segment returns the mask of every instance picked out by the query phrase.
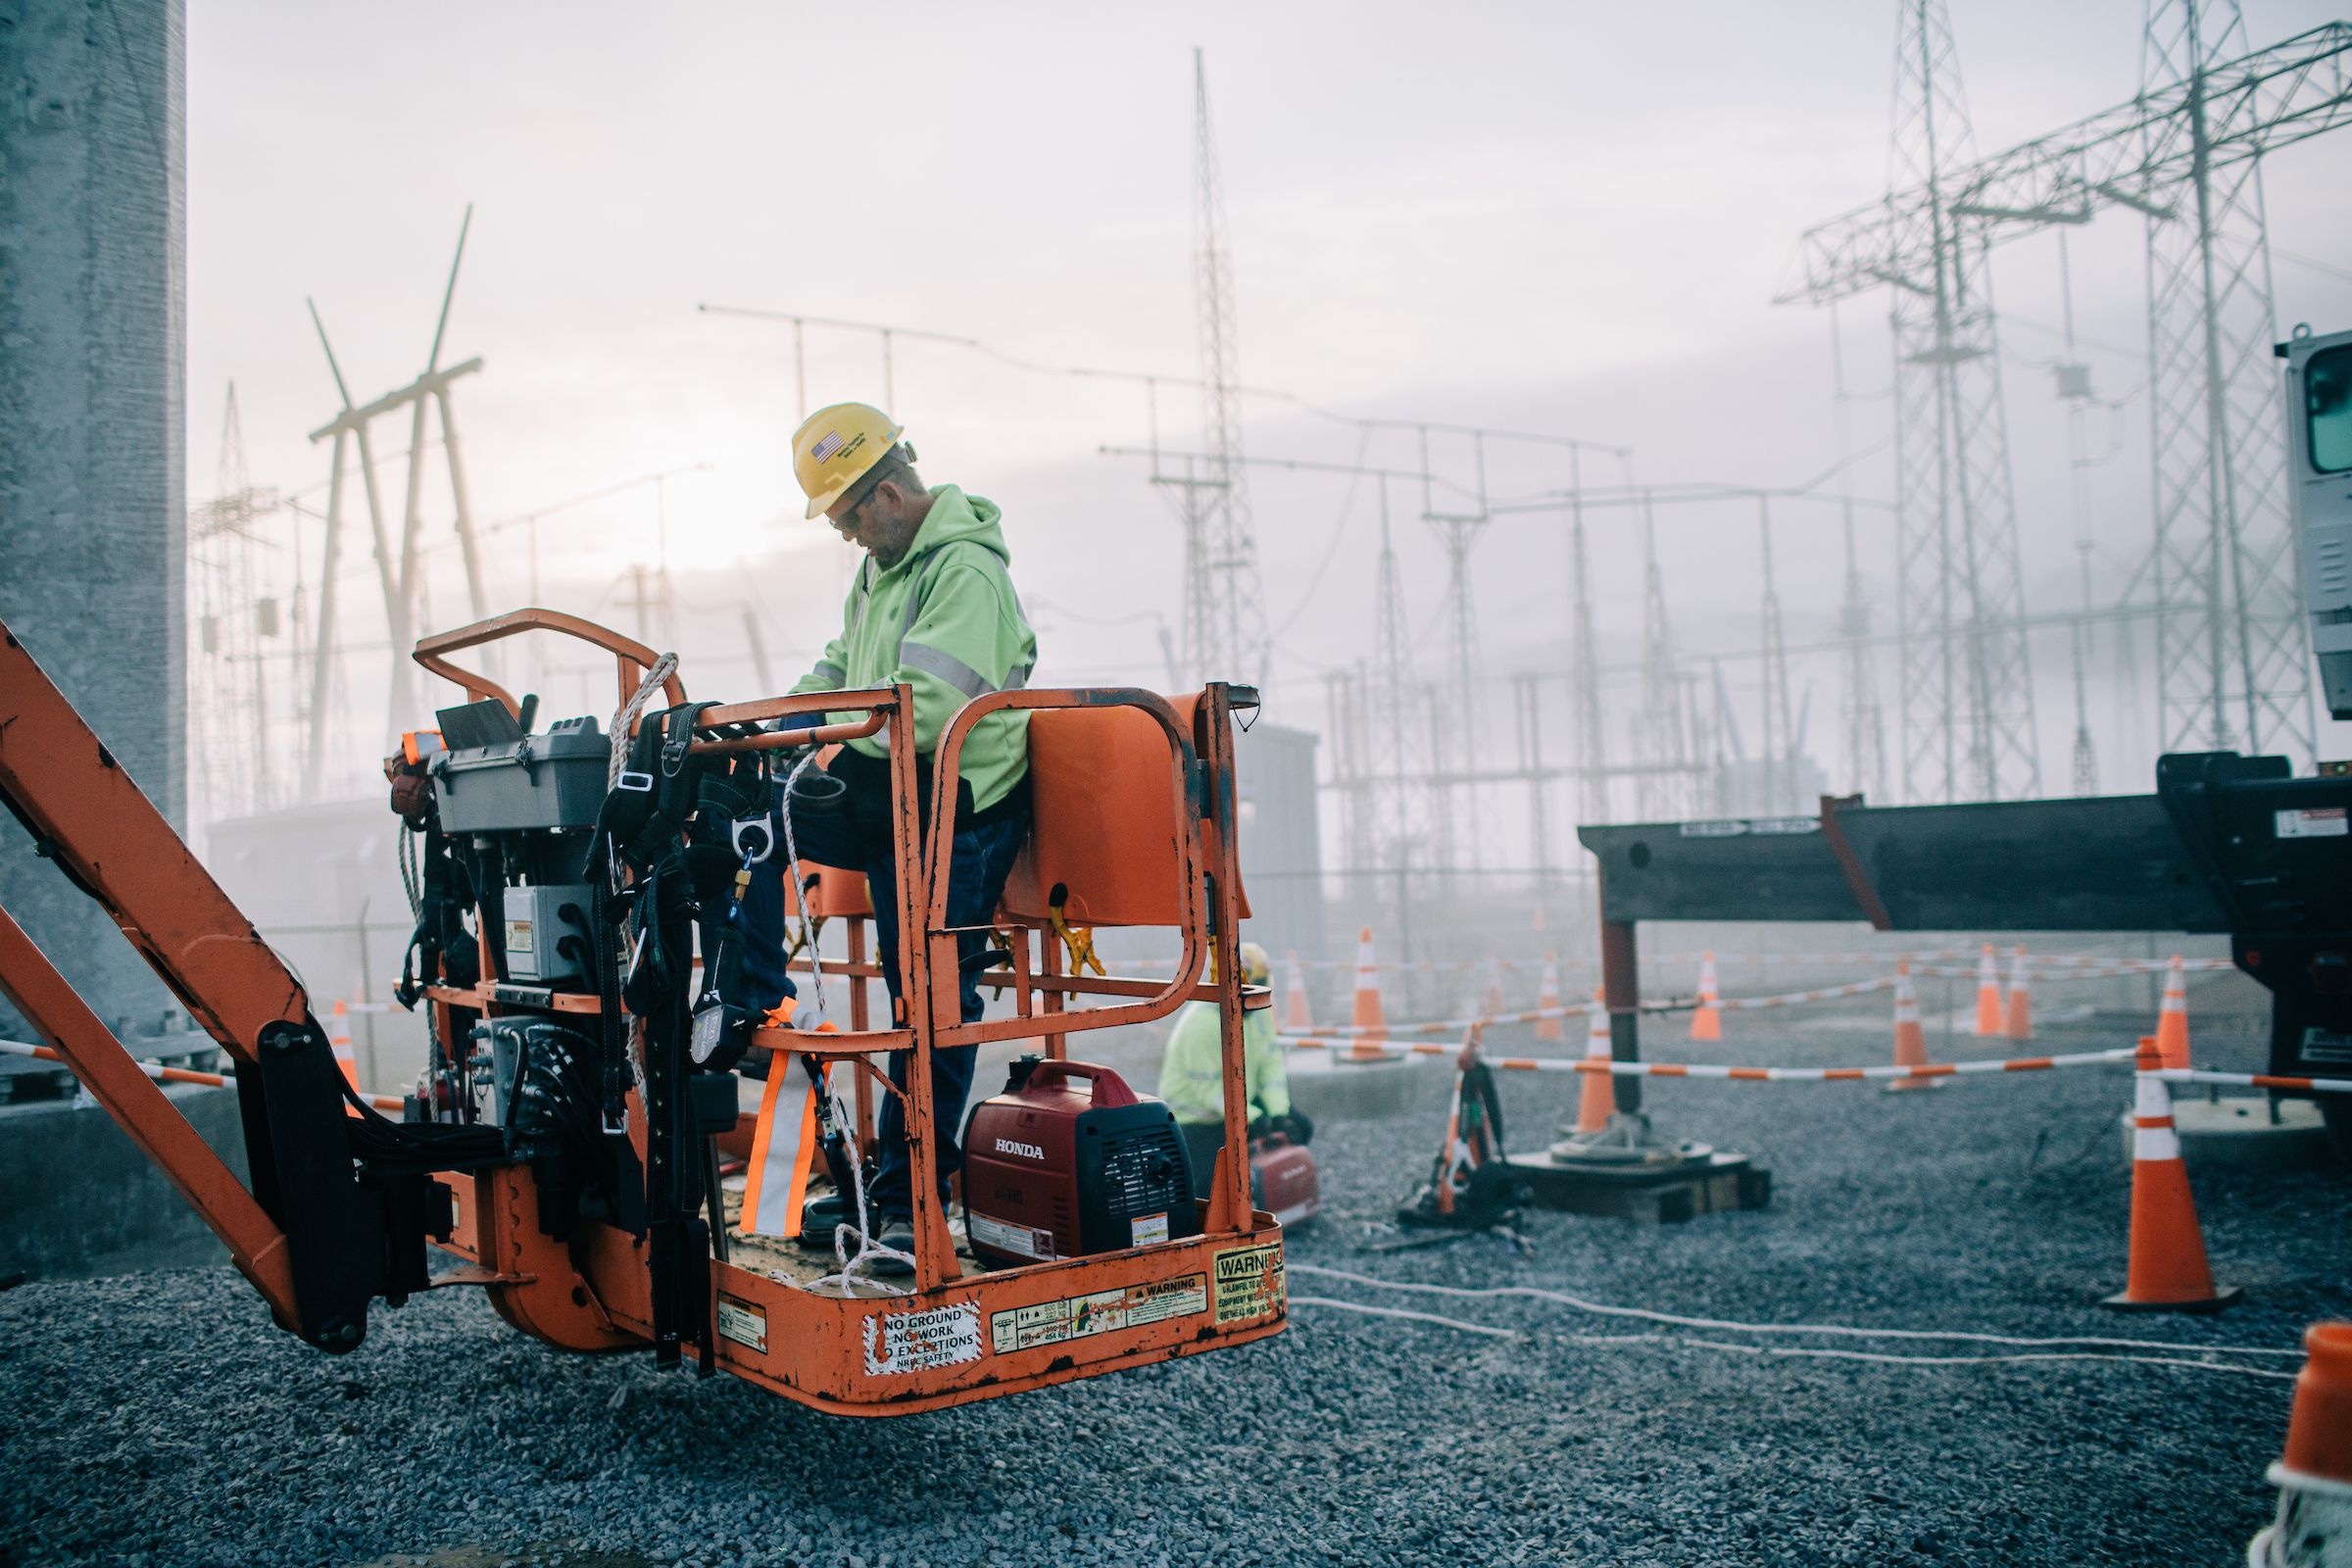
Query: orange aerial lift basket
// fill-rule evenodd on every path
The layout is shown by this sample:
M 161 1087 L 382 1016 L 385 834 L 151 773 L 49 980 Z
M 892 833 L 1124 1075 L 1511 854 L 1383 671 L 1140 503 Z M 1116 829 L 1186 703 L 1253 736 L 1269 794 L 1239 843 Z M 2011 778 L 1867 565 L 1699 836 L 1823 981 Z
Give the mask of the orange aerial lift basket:
M 856 1083 L 858 1128 L 893 1088 L 880 1063 L 909 1052 L 904 1098 L 915 1204 L 912 1279 L 893 1287 L 734 1228 L 716 1176 L 720 1146 L 740 1146 L 733 1075 L 688 1068 L 627 998 L 644 956 L 603 905 L 658 910 L 663 888 L 613 851 L 583 890 L 583 847 L 603 842 L 575 818 L 446 848 L 465 892 L 409 994 L 425 1021 L 434 1070 L 396 1122 L 345 1084 L 307 994 L 16 639 L 0 634 L 0 795 L 56 867 L 100 904 L 233 1063 L 252 1183 L 239 1183 L 5 909 L 0 909 L 0 989 L 216 1232 L 282 1327 L 329 1352 L 360 1346 L 371 1304 L 433 1289 L 480 1288 L 509 1324 L 566 1349 L 680 1353 L 827 1412 L 885 1415 L 956 1404 L 1260 1339 L 1287 1323 L 1280 1227 L 1249 1204 L 1246 1163 L 1221 1156 L 1195 1235 L 1016 1267 L 984 1268 L 956 1235 L 937 1193 L 931 1050 L 1028 1039 L 1058 1059 L 1082 1031 L 1155 1021 L 1190 1000 L 1215 1004 L 1222 1017 L 1228 1151 L 1245 1148 L 1242 1017 L 1272 999 L 1241 979 L 1232 715 L 1256 694 L 1218 683 L 1176 701 L 1136 689 L 1012 690 L 973 700 L 949 724 L 932 756 L 926 812 L 906 686 L 698 707 L 651 648 L 576 617 L 529 609 L 422 640 L 416 660 L 465 692 L 450 716 L 511 734 L 526 782 L 605 780 L 593 720 L 531 733 L 531 708 L 452 657 L 527 631 L 565 633 L 614 656 L 621 710 L 613 749 L 659 720 L 663 771 L 695 761 L 784 760 L 869 734 L 887 746 L 901 1005 L 874 1019 L 865 991 L 875 979 L 864 879 L 833 870 L 808 880 L 808 913 L 847 924 L 848 1028 L 815 1033 L 761 1022 L 738 1035 L 749 1060 L 824 1062 Z M 958 1010 L 958 936 L 946 915 L 958 760 L 975 723 L 1006 710 L 1028 712 L 1036 826 L 1004 896 L 981 982 L 1010 999 L 1003 1015 L 966 1024 Z M 610 1041 L 607 1112 L 518 1148 L 513 1109 L 549 1086 L 527 1076 L 590 1054 Z M 1172 979 L 1128 978 L 1066 962 L 1095 924 L 1172 927 L 1182 947 Z M 418 744 L 387 769 L 432 785 L 444 812 L 481 780 Z M 559 906 L 573 924 L 561 963 L 519 932 L 514 911 Z M 497 1047 L 517 1038 L 569 1042 L 510 1069 Z

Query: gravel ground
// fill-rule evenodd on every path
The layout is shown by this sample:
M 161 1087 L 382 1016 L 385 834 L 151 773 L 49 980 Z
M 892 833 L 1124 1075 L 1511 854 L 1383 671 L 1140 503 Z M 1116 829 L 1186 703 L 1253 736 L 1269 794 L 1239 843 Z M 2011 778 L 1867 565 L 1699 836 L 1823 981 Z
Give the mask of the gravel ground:
M 0 1297 L 0 1563 L 535 1565 L 1006 1563 L 2232 1564 L 2274 1503 L 2262 1473 L 2282 1443 L 2288 1384 L 2181 1367 L 2093 1361 L 1914 1366 L 1744 1353 L 1763 1341 L 1728 1332 L 1597 1343 L 1643 1327 L 1523 1300 L 1446 1301 L 1296 1274 L 1293 1292 L 1444 1313 L 1514 1334 L 1510 1339 L 1300 1304 L 1290 1332 L 1266 1344 L 962 1409 L 873 1423 L 820 1417 L 738 1382 L 657 1373 L 645 1357 L 571 1358 L 515 1336 L 466 1291 L 381 1313 L 363 1351 L 332 1360 L 269 1330 L 259 1303 L 224 1267 L 17 1289 Z M 2115 1120 L 2128 1089 L 2121 1072 L 2083 1071 L 1959 1083 L 1936 1093 L 1890 1097 L 1864 1087 L 1651 1083 L 1648 1102 L 1667 1130 L 1754 1152 L 1776 1175 L 1770 1208 L 1659 1229 L 1546 1213 L 1530 1217 L 1528 1257 L 1488 1237 L 1394 1255 L 1365 1250 L 1435 1147 L 1441 1113 L 1323 1129 L 1326 1217 L 1292 1239 L 1292 1260 L 1412 1282 L 1542 1285 L 1597 1299 L 1726 1318 L 2291 1348 L 2310 1319 L 2352 1314 L 2352 1176 L 2196 1172 L 2215 1270 L 2249 1298 L 2221 1319 L 2111 1317 L 2092 1303 L 2121 1285 L 2129 1176 Z M 1880 1059 L 1883 1007 L 1845 1019 L 1733 1018 L 1725 1059 L 1800 1063 Z M 1514 1148 L 1539 1147 L 1573 1102 L 1572 1077 L 1513 1075 L 1504 1084 Z M 2199 1024 L 2197 1056 L 2236 1068 L 2257 1063 L 2253 1031 Z M 2117 1043 L 2082 1027 L 2046 1030 L 2040 1050 Z M 1969 1355 L 1985 1348 L 1871 1342 L 1870 1349 Z

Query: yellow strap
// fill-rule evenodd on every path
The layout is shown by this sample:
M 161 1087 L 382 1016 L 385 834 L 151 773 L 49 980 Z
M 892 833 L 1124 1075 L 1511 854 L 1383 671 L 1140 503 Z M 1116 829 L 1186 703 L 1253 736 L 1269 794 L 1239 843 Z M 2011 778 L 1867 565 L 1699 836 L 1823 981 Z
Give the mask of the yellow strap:
M 1106 971 L 1094 952 L 1094 935 L 1091 926 L 1074 926 L 1068 923 L 1064 915 L 1065 901 L 1055 901 L 1049 905 L 1049 918 L 1052 931 L 1061 941 L 1068 955 L 1068 972 L 1073 975 L 1083 974 L 1090 969 L 1095 975 L 1107 977 Z

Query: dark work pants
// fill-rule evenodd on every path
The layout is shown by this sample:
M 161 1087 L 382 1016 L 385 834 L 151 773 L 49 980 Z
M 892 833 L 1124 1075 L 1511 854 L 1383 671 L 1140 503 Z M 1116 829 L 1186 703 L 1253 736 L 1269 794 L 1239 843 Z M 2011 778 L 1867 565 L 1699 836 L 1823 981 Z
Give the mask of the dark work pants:
M 793 811 L 792 828 L 803 862 L 862 872 L 866 876 L 877 935 L 877 957 L 894 1003 L 900 996 L 898 901 L 887 800 L 861 799 L 856 788 L 834 812 Z M 953 835 L 946 920 L 953 926 L 985 926 L 993 919 L 1015 857 L 1031 825 L 1025 802 L 1004 817 Z M 782 949 L 787 862 L 780 823 L 775 853 L 756 870 L 742 902 L 742 1005 L 763 1011 L 793 993 Z M 974 1074 L 977 1047 L 936 1049 L 930 1055 L 938 1176 L 943 1204 L 949 1177 L 961 1165 L 957 1137 Z M 879 1166 L 867 1200 L 887 1218 L 911 1217 L 911 1163 L 904 1103 L 897 1096 L 885 1096 L 880 1121 Z M 968 1023 L 983 1016 L 975 969 L 960 975 L 960 1017 Z M 985 931 L 958 935 L 958 956 L 969 960 L 987 948 Z M 888 1070 L 892 1084 L 906 1090 L 908 1053 L 892 1053 Z

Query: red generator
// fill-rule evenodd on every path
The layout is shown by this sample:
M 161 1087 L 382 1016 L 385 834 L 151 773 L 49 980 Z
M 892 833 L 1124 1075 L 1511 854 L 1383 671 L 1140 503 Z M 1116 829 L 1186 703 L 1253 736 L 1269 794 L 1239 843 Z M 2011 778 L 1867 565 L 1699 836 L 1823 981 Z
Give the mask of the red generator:
M 965 1126 L 962 1181 L 967 1234 L 975 1257 L 993 1265 L 1007 1266 L 1103 1252 L 1200 1234 L 1184 1139 L 1165 1102 L 1137 1095 L 1114 1070 L 1095 1064 L 1025 1056 L 1013 1061 L 1005 1090 L 975 1107 Z
M 1276 1133 L 1254 1140 L 1250 1146 L 1251 1198 L 1253 1206 L 1270 1213 L 1277 1223 L 1287 1228 L 1308 1221 L 1319 1211 L 1319 1178 L 1315 1159 L 1308 1149 Z

